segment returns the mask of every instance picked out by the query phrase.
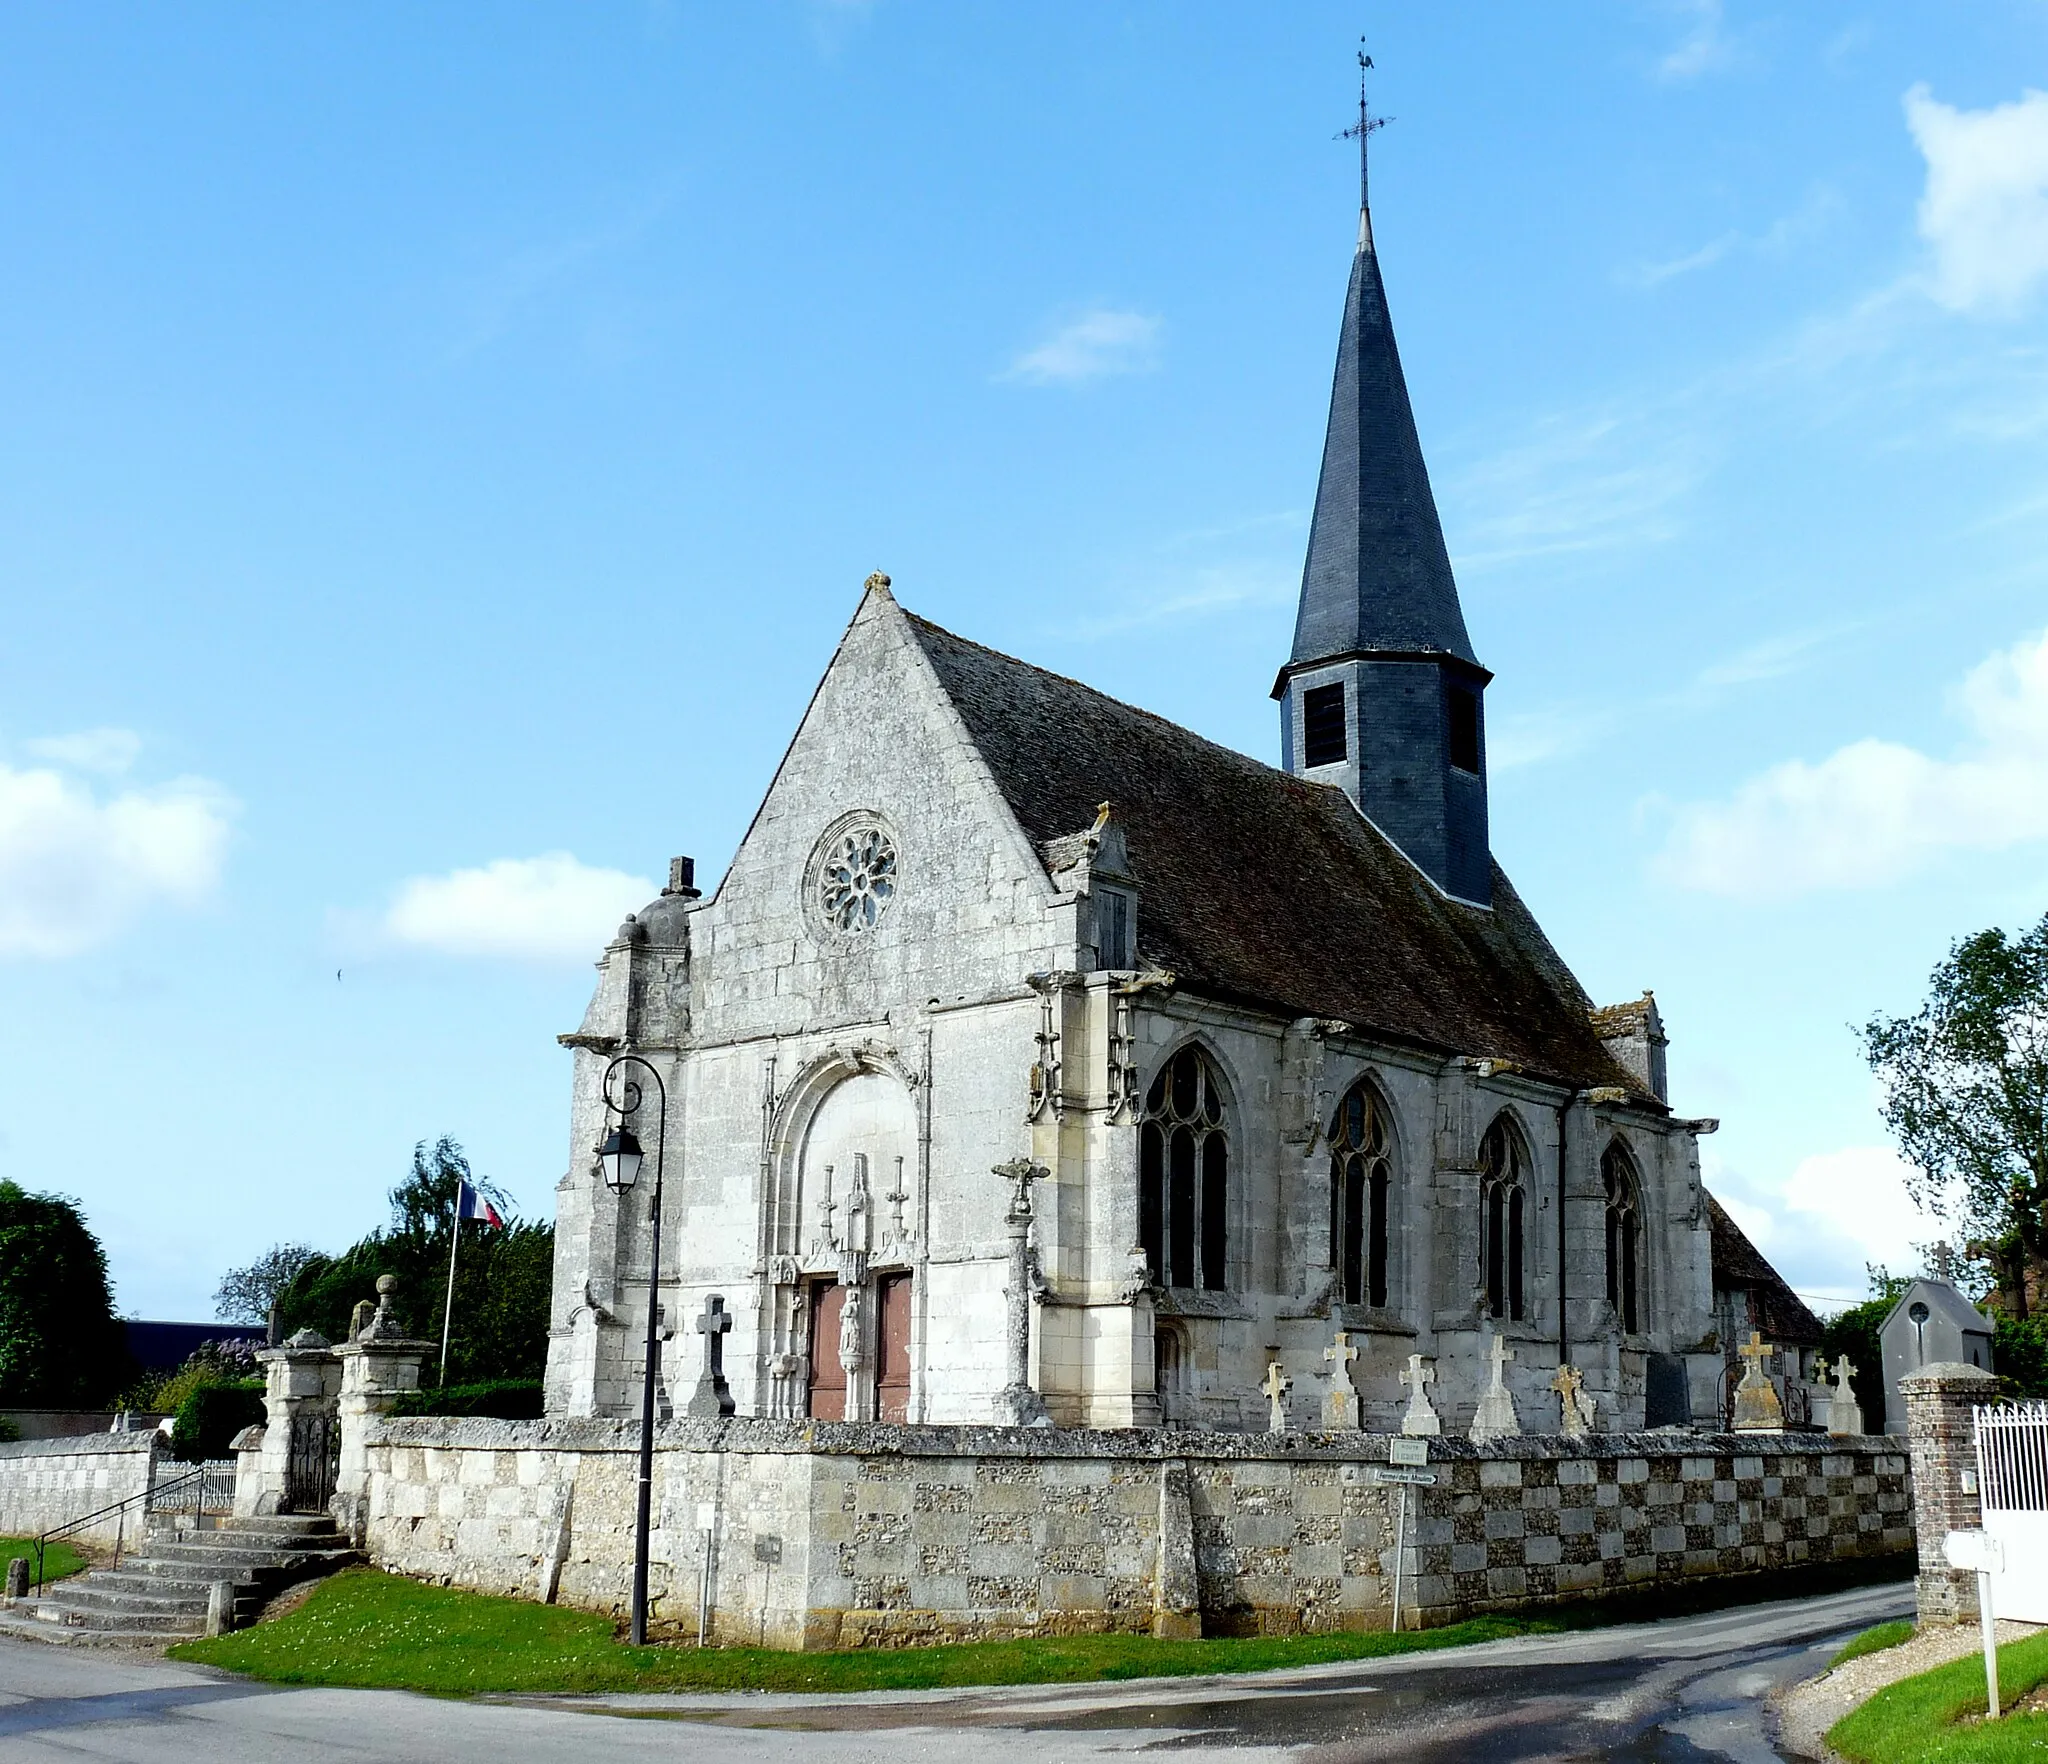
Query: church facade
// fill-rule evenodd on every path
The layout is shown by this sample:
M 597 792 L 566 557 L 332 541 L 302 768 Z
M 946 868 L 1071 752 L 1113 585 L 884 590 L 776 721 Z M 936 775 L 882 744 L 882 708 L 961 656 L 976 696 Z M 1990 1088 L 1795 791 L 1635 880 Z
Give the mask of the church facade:
M 1005 1406 L 1014 1184 L 994 1168 L 1029 1163 L 1028 1380 L 1056 1425 L 1264 1429 L 1269 1365 L 1281 1364 L 1289 1421 L 1316 1427 L 1343 1330 L 1363 1426 L 1399 1428 L 1411 1355 L 1426 1357 L 1446 1429 L 1472 1419 L 1499 1339 L 1525 1428 L 1556 1431 L 1555 1371 L 1577 1366 L 1601 1432 L 1712 1418 L 1722 1368 L 1696 1122 L 1673 1114 L 1655 1000 L 1595 1007 L 1491 858 L 1487 825 L 1484 669 L 1467 634 L 1402 375 L 1368 216 L 1361 213 L 1293 648 L 1276 682 L 1283 764 L 1274 768 L 916 617 L 874 576 L 718 889 L 700 897 L 687 859 L 608 947 L 574 1053 L 570 1167 L 560 1186 L 547 1412 L 559 1416 L 637 1413 L 652 1251 L 647 1181 L 620 1198 L 601 1181 L 595 1151 L 615 1122 L 600 1088 L 610 1061 L 631 1051 L 662 1075 L 665 1118 L 649 1093 L 629 1125 L 666 1167 L 660 1294 L 668 1398 L 679 1408 L 695 1380 L 700 1346 L 685 1326 L 714 1292 L 734 1319 L 724 1358 L 741 1414 L 922 1423 L 1017 1420 Z

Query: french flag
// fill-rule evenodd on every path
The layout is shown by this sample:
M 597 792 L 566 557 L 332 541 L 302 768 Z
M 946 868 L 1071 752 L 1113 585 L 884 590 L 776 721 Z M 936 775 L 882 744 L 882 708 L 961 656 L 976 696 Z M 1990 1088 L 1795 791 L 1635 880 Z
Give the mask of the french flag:
M 477 1219 L 492 1227 L 503 1227 L 503 1220 L 489 1200 L 467 1181 L 463 1180 L 459 1184 L 457 1220 Z

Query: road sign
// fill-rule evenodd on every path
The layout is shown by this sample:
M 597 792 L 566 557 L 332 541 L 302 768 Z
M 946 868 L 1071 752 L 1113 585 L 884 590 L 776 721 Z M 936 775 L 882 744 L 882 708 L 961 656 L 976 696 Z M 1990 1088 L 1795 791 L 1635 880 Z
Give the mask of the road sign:
M 1434 1486 L 1438 1479 L 1434 1472 L 1425 1469 L 1387 1468 L 1372 1465 L 1367 1472 L 1369 1481 L 1379 1485 Z
M 1428 1443 L 1426 1438 L 1395 1436 L 1389 1440 L 1389 1461 L 1396 1465 L 1421 1466 L 1428 1462 Z
M 1996 1572 L 2002 1565 L 2002 1551 L 1998 1541 L 1982 1530 L 1950 1531 L 1943 1540 L 1944 1555 L 1950 1566 L 1961 1570 L 1985 1573 Z

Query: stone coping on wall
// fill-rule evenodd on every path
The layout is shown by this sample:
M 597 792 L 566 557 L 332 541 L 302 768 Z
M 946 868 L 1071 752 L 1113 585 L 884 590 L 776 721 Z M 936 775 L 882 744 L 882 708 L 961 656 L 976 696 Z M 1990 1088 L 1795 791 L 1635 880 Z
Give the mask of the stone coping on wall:
M 145 1453 L 162 1446 L 159 1434 L 152 1429 L 139 1432 L 111 1432 L 25 1440 L 0 1443 L 0 1461 L 45 1457 L 71 1457 L 116 1454 Z
M 1172 1429 L 1095 1429 L 790 1421 L 735 1417 L 719 1421 L 675 1420 L 656 1426 L 655 1450 L 844 1456 L 987 1457 L 1062 1459 L 1389 1462 L 1391 1435 L 1359 1431 L 1231 1433 Z M 1482 1444 L 1447 1435 L 1427 1438 L 1428 1462 L 1740 1456 L 1824 1456 L 1860 1452 L 1904 1456 L 1904 1442 L 1885 1436 L 1667 1430 L 1577 1437 L 1529 1434 L 1498 1438 Z M 639 1423 L 622 1417 L 583 1417 L 512 1421 L 483 1417 L 371 1418 L 366 1421 L 365 1444 L 464 1450 L 537 1450 L 603 1453 L 638 1450 Z

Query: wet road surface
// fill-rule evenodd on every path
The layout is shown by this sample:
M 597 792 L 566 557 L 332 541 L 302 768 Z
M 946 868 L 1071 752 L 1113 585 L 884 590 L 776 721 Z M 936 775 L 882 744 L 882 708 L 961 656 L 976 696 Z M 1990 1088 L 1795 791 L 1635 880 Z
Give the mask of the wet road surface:
M 872 1695 L 847 1698 L 776 1696 L 441 1700 L 396 1693 L 257 1686 L 148 1658 L 0 1642 L 0 1758 L 11 1764 L 193 1760 L 195 1764 L 414 1764 L 539 1764 L 572 1757 L 687 1759 L 699 1764 L 785 1759 L 832 1764 L 1052 1764 L 1150 1753 L 1180 1764 L 1405 1760 L 1417 1764 L 1505 1764 L 1509 1761 L 1625 1760 L 1648 1764 L 1776 1764 L 1762 1715 L 1769 1689 L 1817 1673 L 1846 1636 L 1911 1609 L 1911 1585 L 1904 1583 L 1693 1617 L 1368 1662 L 1217 1679 Z

